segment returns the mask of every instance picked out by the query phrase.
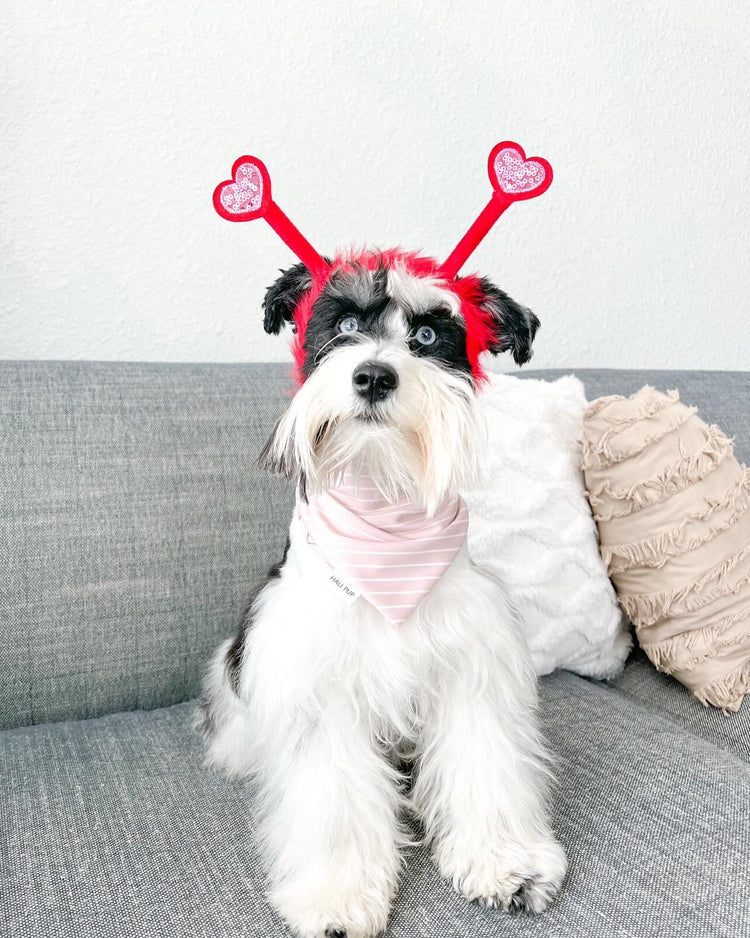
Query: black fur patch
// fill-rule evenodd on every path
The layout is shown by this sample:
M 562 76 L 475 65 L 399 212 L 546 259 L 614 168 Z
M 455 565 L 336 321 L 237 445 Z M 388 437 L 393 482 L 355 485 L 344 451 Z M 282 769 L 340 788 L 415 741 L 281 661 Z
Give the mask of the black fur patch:
M 362 271 L 333 274 L 313 306 L 312 317 L 307 327 L 304 345 L 305 357 L 301 371 L 306 379 L 310 375 L 330 351 L 355 341 L 357 335 L 383 335 L 383 318 L 390 302 L 386 289 L 387 273 L 384 267 L 370 273 Z M 357 333 L 349 334 L 339 332 L 338 325 L 348 316 L 356 316 L 360 327 Z
M 263 302 L 264 314 L 264 330 L 270 334 L 278 334 L 285 323 L 292 323 L 295 309 L 305 292 L 311 287 L 312 281 L 308 268 L 301 262 L 284 271 L 281 276 L 268 288 Z
M 497 342 L 488 350 L 494 354 L 511 351 L 516 364 L 521 365 L 529 361 L 533 354 L 531 346 L 540 324 L 539 320 L 531 310 L 519 304 L 487 279 L 483 277 L 481 284 L 485 299 L 482 304 L 491 312 L 497 325 Z
M 410 349 L 416 356 L 435 360 L 455 371 L 471 376 L 471 368 L 466 351 L 466 330 L 463 323 L 450 314 L 449 310 L 428 310 L 413 314 L 410 318 L 411 328 Z M 414 336 L 421 325 L 430 326 L 436 333 L 436 341 L 431 345 L 421 345 Z

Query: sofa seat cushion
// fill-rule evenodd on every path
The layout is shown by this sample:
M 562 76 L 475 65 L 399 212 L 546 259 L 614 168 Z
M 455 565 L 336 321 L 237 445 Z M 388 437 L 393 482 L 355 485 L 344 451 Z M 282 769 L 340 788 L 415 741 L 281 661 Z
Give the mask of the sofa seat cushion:
M 668 719 L 681 728 L 750 763 L 750 697 L 746 696 L 737 712 L 726 714 L 715 708 L 704 706 L 691 697 L 686 688 L 670 675 L 657 671 L 642 650 L 637 647 L 631 655 L 622 674 L 613 680 L 608 685 L 624 696 Z
M 42 938 L 61 935 L 176 938 L 289 935 L 265 900 L 263 877 L 253 833 L 247 786 L 203 768 L 200 742 L 191 727 L 191 703 L 160 710 L 9 730 L 0 735 L 0 843 L 6 855 L 0 871 L 0 932 L 9 938 Z M 554 823 L 570 857 L 570 872 L 561 897 L 544 917 L 519 919 L 469 905 L 439 878 L 424 849 L 410 853 L 388 934 L 408 938 L 565 936 L 628 935 L 690 938 L 737 934 L 750 927 L 750 812 L 750 773 L 747 764 L 611 690 L 564 672 L 542 680 L 541 703 L 544 728 L 554 750 L 559 781 L 553 800 Z

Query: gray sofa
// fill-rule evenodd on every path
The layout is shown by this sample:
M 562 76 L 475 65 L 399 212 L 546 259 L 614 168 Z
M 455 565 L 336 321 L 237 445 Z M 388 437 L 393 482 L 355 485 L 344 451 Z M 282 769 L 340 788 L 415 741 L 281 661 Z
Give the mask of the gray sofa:
M 0 933 L 4 938 L 164 936 L 170 938 L 214 938 L 287 935 L 286 927 L 266 904 L 246 785 L 206 770 L 191 720 L 204 662 L 219 640 L 233 632 L 247 596 L 283 547 L 292 495 L 288 486 L 256 469 L 256 455 L 284 401 L 287 368 L 277 365 L 188 365 L 0 362 L 0 852 Z M 401 938 L 464 936 L 678 936 L 682 938 L 750 935 L 750 703 L 731 718 L 702 707 L 635 652 L 620 679 L 605 685 L 560 672 L 541 681 L 541 715 L 556 760 L 555 825 L 570 857 L 570 872 L 562 895 L 547 915 L 519 919 L 469 905 L 438 877 L 424 849 L 410 853 L 388 933 Z M 734 436 L 739 459 L 750 459 L 750 375 L 741 373 L 580 371 L 589 396 L 632 392 L 644 383 L 681 389 L 683 399 Z

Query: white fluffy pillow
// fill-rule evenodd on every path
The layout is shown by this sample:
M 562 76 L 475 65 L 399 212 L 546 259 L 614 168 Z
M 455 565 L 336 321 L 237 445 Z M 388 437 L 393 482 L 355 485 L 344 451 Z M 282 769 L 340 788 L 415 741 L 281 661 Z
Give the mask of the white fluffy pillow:
M 520 615 L 538 675 L 562 668 L 600 679 L 619 674 L 632 644 L 598 547 L 597 531 L 586 496 L 581 468 L 583 413 L 587 403 L 582 383 L 572 375 L 548 382 L 493 373 L 480 396 L 488 424 L 489 444 L 481 461 L 478 484 L 465 496 L 470 510 L 469 551 L 473 561 L 498 575 Z

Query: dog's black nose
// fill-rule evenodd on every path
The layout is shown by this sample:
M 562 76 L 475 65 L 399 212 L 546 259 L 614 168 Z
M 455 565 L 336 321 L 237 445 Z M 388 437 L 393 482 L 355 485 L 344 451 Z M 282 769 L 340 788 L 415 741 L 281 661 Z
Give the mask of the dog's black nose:
M 357 393 L 372 404 L 385 398 L 398 386 L 398 376 L 396 371 L 390 366 L 384 363 L 370 361 L 363 363 L 354 372 L 352 378 L 354 388 Z

